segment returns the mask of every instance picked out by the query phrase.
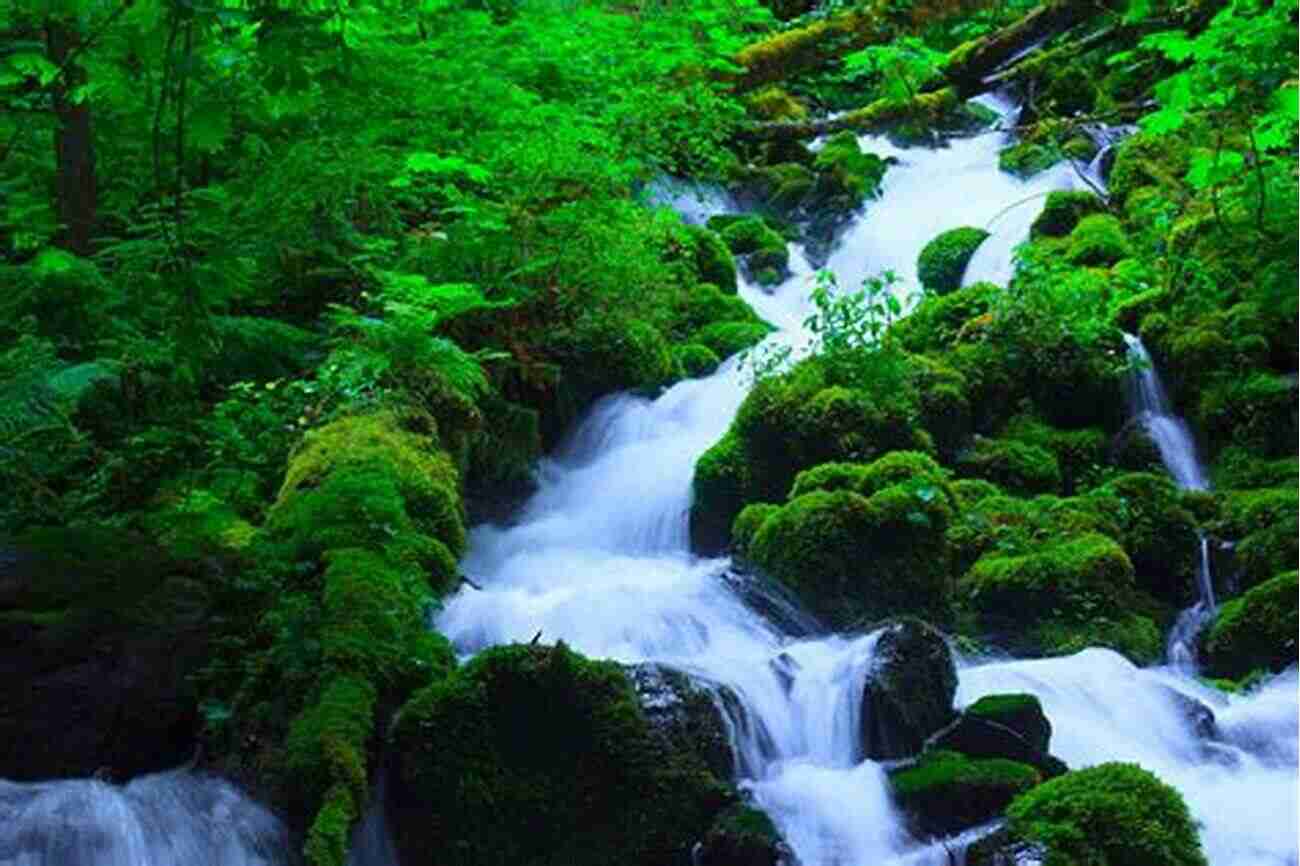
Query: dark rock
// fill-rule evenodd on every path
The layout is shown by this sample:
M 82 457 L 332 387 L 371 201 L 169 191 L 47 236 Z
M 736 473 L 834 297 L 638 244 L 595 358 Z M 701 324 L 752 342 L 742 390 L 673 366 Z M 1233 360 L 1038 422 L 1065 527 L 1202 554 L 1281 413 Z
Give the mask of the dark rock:
M 736 804 L 719 817 L 695 853 L 696 866 L 776 866 L 789 861 L 790 852 L 767 815 L 760 811 L 744 804 Z
M 685 673 L 660 664 L 644 663 L 625 667 L 626 672 L 633 685 L 653 735 L 670 751 L 688 751 L 698 756 L 719 779 L 732 779 L 737 768 L 722 707 L 729 704 L 738 709 L 738 701 L 730 691 L 722 687 L 699 684 Z
M 884 626 L 877 640 L 872 667 L 866 679 L 862 701 L 862 739 L 864 756 L 874 760 L 896 759 L 919 753 L 927 738 L 953 719 L 952 707 L 957 685 L 956 669 L 945 638 L 937 630 L 917 619 L 901 618 Z
M 1042 782 L 1042 773 L 1030 764 L 997 758 L 976 760 L 951 751 L 930 751 L 914 764 L 897 767 L 890 772 L 890 782 L 895 800 L 907 815 L 914 832 L 922 836 L 947 836 L 998 818 L 1015 797 Z
M 34 530 L 6 544 L 0 567 L 0 672 L 13 699 L 0 706 L 0 777 L 21 780 L 98 775 L 115 781 L 180 765 L 194 754 L 197 723 L 196 699 L 186 680 L 206 659 L 207 598 L 201 582 L 175 574 L 165 556 L 136 539 L 108 530 Z
M 1161 686 L 1169 700 L 1185 718 L 1191 730 L 1199 737 L 1206 740 L 1219 740 L 1219 732 L 1216 715 L 1208 705 L 1171 687 Z
M 1042 866 L 1046 858 L 1046 849 L 1039 844 L 1012 840 L 1006 830 L 999 830 L 974 842 L 967 848 L 965 860 L 966 866 Z

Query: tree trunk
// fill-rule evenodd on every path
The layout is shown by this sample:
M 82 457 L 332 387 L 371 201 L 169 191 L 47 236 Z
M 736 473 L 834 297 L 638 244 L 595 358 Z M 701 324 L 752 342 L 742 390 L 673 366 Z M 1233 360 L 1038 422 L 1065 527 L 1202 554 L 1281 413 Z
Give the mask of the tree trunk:
M 784 31 L 747 46 L 735 55 L 734 61 L 744 69 L 737 81 L 737 89 L 744 91 L 784 79 L 826 63 L 841 55 L 870 45 L 888 42 L 896 35 L 896 29 L 885 13 L 883 3 L 876 3 L 870 8 L 838 14 L 802 27 Z
M 46 25 L 47 51 L 50 61 L 63 70 L 51 93 L 56 120 L 53 141 L 56 164 L 56 208 L 62 227 L 57 242 L 79 255 L 89 255 L 96 218 L 97 190 L 93 136 L 90 107 L 87 101 L 74 102 L 73 90 L 86 82 L 86 71 L 75 63 L 75 54 L 81 41 L 72 22 L 50 19 Z

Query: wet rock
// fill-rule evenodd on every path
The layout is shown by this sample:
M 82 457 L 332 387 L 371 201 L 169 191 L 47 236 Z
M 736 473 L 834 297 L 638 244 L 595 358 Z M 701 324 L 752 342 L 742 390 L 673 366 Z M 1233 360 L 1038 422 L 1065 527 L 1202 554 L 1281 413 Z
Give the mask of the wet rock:
M 790 862 L 792 855 L 768 816 L 759 810 L 743 804 L 737 804 L 722 814 L 696 850 L 694 858 L 696 866 L 776 866 Z
M 11 699 L 0 704 L 0 777 L 18 780 L 93 776 L 116 781 L 178 765 L 193 756 L 197 704 L 186 678 L 206 660 L 207 599 L 201 582 L 175 573 L 166 558 L 137 539 L 110 530 L 34 530 L 5 543 L 0 562 L 0 671 Z
M 953 702 L 957 685 L 956 669 L 945 638 L 934 628 L 915 618 L 901 618 L 885 625 L 877 641 L 872 668 L 867 677 L 862 700 L 862 740 L 864 756 L 874 760 L 896 759 L 919 753 L 927 739 L 953 719 Z
M 1007 759 L 1036 767 L 1046 779 L 1067 772 L 1066 764 L 1048 753 L 1051 734 L 1051 725 L 1035 696 L 1026 694 L 1001 694 L 983 697 L 964 710 L 959 718 L 930 738 L 926 745 L 927 750 L 947 750 L 961 753 L 971 758 L 984 759 Z
M 1012 840 L 1005 830 L 999 830 L 975 842 L 966 850 L 965 866 L 1043 866 L 1047 852 L 1043 846 L 1035 843 Z
M 895 801 L 907 815 L 913 831 L 920 836 L 942 837 L 997 819 L 1014 798 L 1042 782 L 1042 772 L 1029 764 L 1000 758 L 975 759 L 950 751 L 927 751 L 921 759 L 913 764 L 896 768 L 890 772 L 890 783 Z
M 1185 718 L 1191 730 L 1199 737 L 1206 740 L 1215 740 L 1219 738 L 1219 732 L 1216 715 L 1208 705 L 1171 687 L 1161 687 L 1170 701 Z
M 626 666 L 626 672 L 633 685 L 653 735 L 671 751 L 689 751 L 698 756 L 719 779 L 732 779 L 737 769 L 722 708 L 729 705 L 739 711 L 736 696 L 724 687 L 699 684 L 685 673 L 667 666 L 653 663 Z

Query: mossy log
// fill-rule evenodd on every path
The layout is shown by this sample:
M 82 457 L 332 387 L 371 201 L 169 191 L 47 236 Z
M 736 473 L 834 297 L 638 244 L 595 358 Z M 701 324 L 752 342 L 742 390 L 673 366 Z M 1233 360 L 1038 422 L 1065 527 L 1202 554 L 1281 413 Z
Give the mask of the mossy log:
M 875 3 L 870 6 L 831 16 L 804 26 L 783 31 L 751 44 L 737 52 L 733 60 L 743 69 L 738 78 L 737 89 L 742 91 L 751 90 L 792 76 L 830 61 L 844 53 L 887 42 L 897 35 L 896 27 L 885 11 L 883 3 Z

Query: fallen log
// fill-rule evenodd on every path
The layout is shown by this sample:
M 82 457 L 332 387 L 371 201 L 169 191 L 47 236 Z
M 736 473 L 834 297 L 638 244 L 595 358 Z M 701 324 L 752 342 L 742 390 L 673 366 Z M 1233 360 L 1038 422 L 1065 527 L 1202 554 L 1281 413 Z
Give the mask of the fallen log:
M 875 2 L 870 7 L 834 15 L 807 25 L 778 33 L 743 48 L 733 58 L 743 70 L 736 83 L 737 89 L 743 91 L 788 78 L 801 72 L 829 62 L 838 56 L 870 45 L 888 42 L 897 35 L 897 29 L 887 14 L 883 3 Z

